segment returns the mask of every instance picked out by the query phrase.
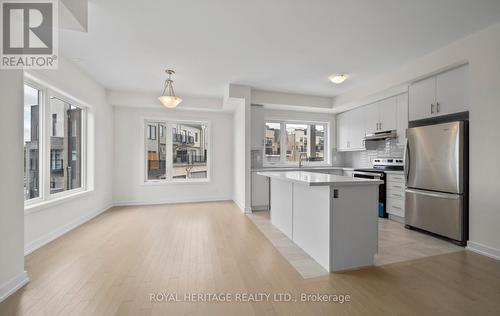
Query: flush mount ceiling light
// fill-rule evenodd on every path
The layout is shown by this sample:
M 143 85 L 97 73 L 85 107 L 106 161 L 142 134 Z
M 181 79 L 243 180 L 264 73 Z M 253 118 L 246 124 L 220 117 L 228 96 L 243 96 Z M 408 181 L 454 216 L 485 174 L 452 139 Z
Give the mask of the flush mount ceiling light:
M 168 78 L 166 79 L 164 89 L 161 96 L 158 98 L 161 103 L 166 107 L 169 108 L 174 108 L 178 106 L 182 101 L 182 99 L 176 96 L 173 87 L 173 81 L 171 77 L 175 72 L 174 70 L 170 70 L 168 69 L 164 71 L 168 74 Z
M 339 84 L 344 82 L 348 77 L 348 75 L 346 74 L 333 74 L 328 77 L 330 81 L 336 84 Z

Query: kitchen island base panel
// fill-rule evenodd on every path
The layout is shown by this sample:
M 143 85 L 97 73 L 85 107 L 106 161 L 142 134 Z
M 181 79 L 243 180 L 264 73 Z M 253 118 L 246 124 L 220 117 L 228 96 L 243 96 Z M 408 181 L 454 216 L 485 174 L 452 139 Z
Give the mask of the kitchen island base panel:
M 292 201 L 293 193 L 293 183 L 291 182 L 271 179 L 271 193 L 272 191 L 270 217 L 271 223 L 289 238 L 293 240 L 292 235 L 292 219 L 293 199 Z
M 271 223 L 308 254 L 324 268 L 328 271 L 333 272 L 348 270 L 373 265 L 378 243 L 378 183 L 359 183 L 355 185 L 336 185 L 310 186 L 280 178 L 271 178 Z
M 312 187 L 299 184 L 294 184 L 293 205 L 293 242 L 305 251 L 324 268 L 330 272 L 330 217 L 331 212 L 330 199 L 330 186 Z
M 354 186 L 340 188 L 332 187 L 332 190 L 338 189 L 338 198 L 334 198 L 332 204 L 332 216 L 330 220 L 330 271 L 342 271 L 355 269 L 373 265 L 374 261 L 374 257 L 378 250 L 378 190 L 377 186 Z

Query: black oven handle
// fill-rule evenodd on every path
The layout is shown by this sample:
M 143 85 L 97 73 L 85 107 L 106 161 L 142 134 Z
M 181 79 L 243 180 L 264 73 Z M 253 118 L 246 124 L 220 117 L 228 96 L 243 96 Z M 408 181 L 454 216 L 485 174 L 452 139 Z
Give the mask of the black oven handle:
M 354 174 L 354 176 L 359 175 L 370 176 L 374 178 L 375 179 L 380 179 L 382 176 L 380 174 L 365 172 L 355 171 Z

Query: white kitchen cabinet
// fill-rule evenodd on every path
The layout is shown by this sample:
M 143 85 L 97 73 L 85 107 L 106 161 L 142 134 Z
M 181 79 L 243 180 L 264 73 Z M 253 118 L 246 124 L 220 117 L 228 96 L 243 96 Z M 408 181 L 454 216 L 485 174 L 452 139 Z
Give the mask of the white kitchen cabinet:
M 379 123 L 380 121 L 379 127 L 381 131 L 396 130 L 397 128 L 397 97 L 391 97 L 386 99 L 385 99 L 378 102 L 379 112 Z
M 454 113 L 463 112 L 468 110 L 468 102 L 469 98 L 468 91 L 468 66 L 463 66 L 458 68 L 445 72 L 436 76 L 436 109 L 437 115 L 445 115 Z
M 405 217 L 405 189 L 404 176 L 403 172 L 399 173 L 391 173 L 387 175 L 386 194 L 386 203 L 387 201 L 386 209 L 388 214 L 395 216 L 400 220 Z
M 251 179 L 251 200 L 252 210 L 267 210 L 269 207 L 269 179 L 270 178 L 258 175 L 256 172 L 252 172 Z
M 449 114 L 467 111 L 469 102 L 468 89 L 468 65 L 462 66 L 414 83 L 409 87 L 409 121 L 424 119 Z
M 348 144 L 349 140 L 348 131 L 349 127 L 348 118 L 348 112 L 343 112 L 345 113 L 341 113 L 336 116 L 337 134 L 337 150 L 342 151 L 348 150 Z
M 337 149 L 340 151 L 345 151 L 364 150 L 364 143 L 363 139 L 365 135 L 364 124 L 364 113 L 361 108 L 357 108 L 337 115 Z
M 265 136 L 264 109 L 262 105 L 252 105 L 251 110 L 251 147 L 254 149 L 263 149 L 263 145 Z
M 399 145 L 406 145 L 406 130 L 408 127 L 408 93 L 404 93 L 397 96 L 397 128 L 398 139 L 397 141 Z
M 365 130 L 366 134 L 371 134 L 382 131 L 395 130 L 397 127 L 397 97 L 394 96 L 384 99 L 363 107 L 365 120 Z
M 432 77 L 417 82 L 409 86 L 409 118 L 411 121 L 416 120 L 427 118 L 434 114 L 434 110 L 436 87 L 436 77 Z
M 349 149 L 354 150 L 365 150 L 364 140 L 365 134 L 364 124 L 364 120 L 365 114 L 362 108 L 357 108 L 350 111 L 349 121 L 350 125 L 349 130 Z
M 364 117 L 365 117 L 364 127 L 366 134 L 372 134 L 378 131 L 379 122 L 379 110 L 378 103 L 373 103 L 363 107 L 362 108 L 365 113 Z

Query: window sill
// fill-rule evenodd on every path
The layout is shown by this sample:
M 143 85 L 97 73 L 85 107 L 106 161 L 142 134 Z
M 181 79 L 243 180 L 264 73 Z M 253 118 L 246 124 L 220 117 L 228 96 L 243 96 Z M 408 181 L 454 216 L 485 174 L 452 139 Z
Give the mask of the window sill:
M 141 185 L 146 186 L 164 186 L 180 184 L 196 184 L 205 183 L 209 183 L 212 181 L 209 179 L 192 179 L 188 180 L 170 180 L 154 181 L 150 181 L 142 182 Z
M 24 208 L 24 214 L 26 215 L 38 212 L 39 211 L 74 200 L 82 198 L 91 194 L 94 190 L 86 190 L 84 191 L 80 191 L 62 196 L 43 201 L 35 204 L 27 205 Z

